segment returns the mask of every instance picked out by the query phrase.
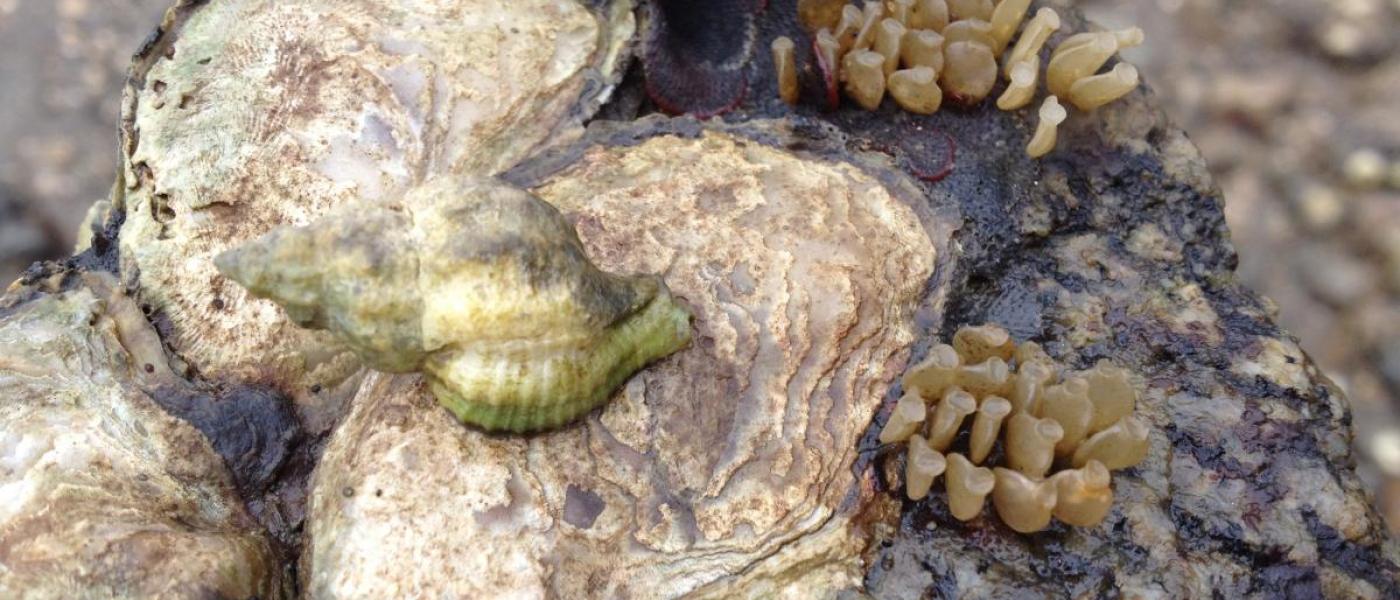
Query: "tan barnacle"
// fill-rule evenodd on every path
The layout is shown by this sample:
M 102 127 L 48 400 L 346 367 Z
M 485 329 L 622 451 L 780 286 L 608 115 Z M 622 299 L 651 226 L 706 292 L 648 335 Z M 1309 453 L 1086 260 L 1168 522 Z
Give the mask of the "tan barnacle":
M 979 43 L 991 49 L 995 56 L 995 40 L 991 33 L 992 29 L 990 23 L 977 19 L 969 19 L 952 22 L 942 31 L 946 45 L 961 41 L 971 41 Z
M 1075 82 L 1070 88 L 1069 101 L 1079 109 L 1087 112 L 1124 96 L 1136 88 L 1139 82 L 1138 70 L 1130 64 L 1119 62 L 1110 72 L 1086 77 Z
M 1057 499 L 1053 515 L 1061 521 L 1074 526 L 1094 526 L 1101 522 L 1110 510 L 1113 500 L 1113 492 L 1111 486 L 1111 476 L 1107 468 L 1097 460 L 1090 460 L 1081 468 L 1064 470 L 1056 473 L 1049 479 L 1054 482 Z
M 1001 0 L 994 9 L 989 20 L 996 45 L 992 48 L 996 54 L 1000 55 L 1006 48 L 1023 21 L 1030 5 L 1030 0 Z
M 883 69 L 884 57 L 875 52 L 867 50 L 853 50 L 843 58 L 842 69 L 847 95 L 854 99 L 858 105 L 867 110 L 877 110 L 883 98 L 886 90 L 886 79 Z
M 970 431 L 969 450 L 969 459 L 976 464 L 981 464 L 989 454 L 1002 428 L 1003 421 L 1011 413 L 1011 403 L 1004 398 L 996 396 L 988 396 L 981 401 Z
M 525 191 L 487 180 L 442 176 L 412 189 L 391 205 L 358 206 L 301 228 L 283 227 L 214 259 L 221 272 L 257 296 L 274 299 L 301 326 L 330 330 L 370 366 L 388 372 L 423 371 L 437 400 L 463 421 L 494 430 L 529 431 L 557 427 L 604 403 L 616 388 L 640 368 L 683 347 L 690 340 L 690 314 L 655 276 L 621 276 L 602 272 L 589 262 L 574 229 L 555 208 Z
M 1005 450 L 1009 466 L 1031 477 L 1043 477 L 1053 462 L 1055 445 L 1062 439 L 1064 432 L 1060 425 L 1054 420 L 1037 418 L 1025 412 L 1013 414 L 1006 425 Z
M 1085 466 L 1090 460 L 1097 460 L 1110 470 L 1115 470 L 1135 466 L 1145 458 L 1148 450 L 1148 426 L 1137 417 L 1130 416 L 1122 419 L 1113 425 L 1091 436 L 1080 445 L 1073 455 L 1071 463 L 1076 468 Z
M 961 359 L 953 347 L 946 344 L 937 344 L 930 348 L 928 355 L 921 361 L 909 369 L 902 378 L 902 384 L 906 390 L 916 388 L 928 397 L 935 398 L 941 397 L 947 388 L 957 384 L 959 367 L 961 366 Z
M 777 78 L 779 94 L 783 101 L 794 106 L 798 102 L 799 92 L 795 54 L 795 44 L 789 37 L 781 36 L 774 39 L 771 45 L 776 78 Z
M 937 84 L 936 71 L 930 67 L 916 67 L 897 71 L 891 74 L 888 80 L 888 91 L 897 104 L 904 110 L 918 114 L 932 114 L 938 110 L 942 101 L 942 93 Z
M 1061 27 L 1061 19 L 1054 10 L 1047 7 L 1039 9 L 1024 30 L 1004 62 L 1004 72 L 1009 77 L 1011 68 L 1016 64 L 1038 54 L 1051 35 Z
M 879 441 L 883 443 L 892 443 L 905 440 L 918 431 L 926 419 L 927 409 L 925 402 L 918 389 L 906 389 L 905 394 L 898 400 L 894 409 L 879 436 Z
M 1040 59 L 1038 55 L 1034 55 L 1030 58 L 1022 61 L 1011 68 L 1009 85 L 996 102 L 999 109 L 1008 111 L 1022 108 L 1032 101 L 1037 87 Z
M 1137 394 L 1127 370 L 1113 365 L 1111 361 L 1100 360 L 1093 368 L 1080 373 L 1088 385 L 1088 396 L 1093 405 L 1093 418 L 1089 426 L 1089 432 L 1096 432 L 1104 429 L 1123 418 L 1131 415 L 1135 407 Z
M 962 366 L 958 371 L 957 385 L 977 396 L 994 395 L 1005 395 L 1011 388 L 1010 370 L 1006 362 L 999 357 L 993 356 L 980 363 Z
M 897 69 L 900 60 L 902 40 L 906 32 L 904 25 L 894 18 L 885 18 L 880 23 L 877 29 L 874 46 L 874 50 L 885 58 L 883 67 L 884 73 L 887 77 Z
M 954 387 L 947 390 L 934 408 L 934 413 L 928 424 L 928 442 L 932 448 L 941 452 L 948 450 L 967 416 L 973 414 L 977 409 L 977 402 L 974 396 L 961 389 Z
M 947 0 L 947 6 L 949 10 L 949 16 L 952 21 L 975 19 L 986 21 L 990 19 L 993 9 L 992 0 Z
M 993 323 L 984 325 L 963 327 L 956 331 L 953 338 L 953 346 L 963 360 L 968 363 L 978 363 L 994 356 L 1007 361 L 1012 360 L 1015 350 L 1015 345 L 1009 333 L 1003 328 Z
M 1018 359 L 1017 371 L 1012 381 L 1012 389 L 1009 397 L 1014 412 L 1028 412 L 1032 414 L 1037 413 L 1044 386 L 1054 379 L 1056 374 L 1052 363 L 1047 360 L 1030 360 Z
M 996 479 L 991 469 L 976 466 L 961 454 L 948 454 L 946 458 L 945 482 L 950 513 L 956 518 L 962 521 L 968 521 L 976 517 L 981 513 L 986 497 L 993 489 Z
M 915 29 L 908 31 L 901 43 L 901 56 L 903 65 L 908 68 L 923 67 L 928 67 L 937 72 L 942 70 L 944 64 L 943 59 L 943 49 L 944 39 L 942 35 L 932 30 Z
M 1020 533 L 1031 533 L 1043 530 L 1048 526 L 1057 502 L 1056 485 L 1052 480 L 1041 480 L 1033 479 L 1019 472 L 1009 469 L 998 467 L 993 469 L 995 476 L 995 486 L 992 493 L 993 504 L 1001 520 L 1012 529 Z
M 1036 131 L 1027 146 L 1027 154 L 1034 159 L 1044 156 L 1054 149 L 1057 141 L 1057 128 L 1067 117 L 1067 113 L 1056 97 L 1052 95 L 1046 98 L 1039 110 L 1039 120 Z
M 1067 97 L 1073 84 L 1078 81 L 1093 74 L 1117 52 L 1118 46 L 1115 35 L 1110 32 L 1100 32 L 1088 41 L 1062 50 L 1058 49 L 1051 57 L 1046 70 L 1046 82 L 1048 91 L 1054 95 Z
M 1038 343 L 1031 341 L 1025 341 L 1018 345 L 1015 352 L 1014 357 L 1018 365 L 1022 365 L 1032 362 L 1041 362 L 1048 365 L 1054 362 L 1051 358 Z
M 1113 34 L 1119 50 L 1134 47 L 1141 45 L 1145 38 L 1143 30 L 1137 27 L 1132 27 L 1108 32 Z M 1101 34 L 1106 32 L 1084 32 L 1067 37 L 1057 46 L 1052 56 L 1057 55 L 1062 52 L 1081 44 L 1093 41 Z
M 1044 388 L 1043 397 L 1039 405 L 1037 414 L 1041 417 L 1054 420 L 1062 427 L 1063 435 L 1055 447 L 1055 454 L 1059 457 L 1068 457 L 1090 432 L 1090 424 L 1093 417 L 1093 405 L 1090 400 L 1088 383 L 1083 377 L 1071 377 L 1060 383 Z
M 945 42 L 944 70 L 941 75 L 944 91 L 953 99 L 962 104 L 971 105 L 981 101 L 989 94 L 995 82 L 997 70 L 996 62 L 990 48 L 984 44 L 970 41 Z
M 916 0 L 891 0 L 888 4 L 887 9 L 889 16 L 897 20 L 903 25 L 908 25 L 911 13 L 913 11 Z
M 830 31 L 826 29 L 822 29 L 814 36 L 813 51 L 826 93 L 826 104 L 828 109 L 835 109 L 839 102 L 839 82 L 841 75 L 839 58 L 843 55 L 840 44 Z
M 842 10 L 841 17 L 832 35 L 837 40 L 839 47 L 839 54 L 843 55 L 852 48 L 859 33 L 863 22 L 863 15 L 861 10 L 853 5 L 845 5 Z
M 945 472 L 947 463 L 945 457 L 941 453 L 934 450 L 922 436 L 915 434 L 910 438 L 908 451 L 906 459 L 906 472 L 905 481 L 906 495 L 912 500 L 918 500 L 926 497 L 937 477 Z
M 950 20 L 948 6 L 945 0 L 916 0 L 909 15 L 909 19 L 906 25 L 912 29 L 926 29 L 941 32 L 948 24 Z
M 884 4 L 878 0 L 867 0 L 862 11 L 862 23 L 851 49 L 856 50 L 865 50 L 870 48 L 874 43 L 877 32 L 878 25 L 884 17 Z

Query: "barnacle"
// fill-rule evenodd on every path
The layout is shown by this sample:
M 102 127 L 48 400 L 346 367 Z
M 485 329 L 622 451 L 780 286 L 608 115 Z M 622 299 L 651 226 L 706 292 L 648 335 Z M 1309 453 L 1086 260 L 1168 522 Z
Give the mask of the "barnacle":
M 798 100 L 799 90 L 795 57 L 795 43 L 789 38 L 781 35 L 772 42 L 771 47 L 780 96 L 787 104 L 796 104 Z
M 949 8 L 945 0 L 917 0 L 910 12 L 908 25 L 912 28 L 925 29 L 941 32 L 950 21 Z
M 1019 471 L 998 467 L 993 469 L 995 477 L 995 486 L 992 493 L 993 503 L 1002 521 L 1017 532 L 1029 533 L 1041 530 L 1048 526 L 1057 502 L 1056 485 L 1054 481 L 1029 477 Z
M 948 95 L 960 103 L 969 105 L 978 103 L 989 94 L 996 80 L 997 68 L 996 62 L 991 50 L 987 45 L 972 41 L 948 42 L 945 35 L 945 69 L 942 74 L 942 82 Z
M 294 322 L 306 327 L 329 330 L 372 367 L 388 372 L 423 371 L 437 399 L 461 420 L 491 430 L 530 431 L 559 426 L 602 404 L 636 370 L 683 347 L 690 338 L 690 314 L 655 276 L 613 276 L 590 264 L 572 227 L 552 206 L 524 191 L 488 180 L 440 177 L 412 189 L 393 203 L 357 207 L 298 228 L 284 227 L 216 257 L 218 270 L 256 295 L 276 300 Z
M 1057 133 L 1058 127 L 1067 117 L 1067 113 L 1056 97 L 1052 95 L 1047 97 L 1041 106 L 1038 113 L 1039 119 L 1036 130 L 1027 146 L 1027 154 L 1034 158 L 1044 156 L 1054 149 L 1057 141 Z
M 1093 36 L 1085 42 L 1059 48 L 1053 54 L 1047 66 L 1046 82 L 1048 91 L 1054 95 L 1067 97 L 1073 84 L 1098 70 L 1118 49 L 1117 39 L 1112 33 L 1103 32 Z
M 977 410 L 977 402 L 973 395 L 961 389 L 954 387 L 945 392 L 935 408 L 933 417 L 928 426 L 928 445 L 939 452 L 946 450 L 952 443 L 966 417 Z
M 992 34 L 992 28 L 989 22 L 977 19 L 958 20 L 950 24 L 941 32 L 945 39 L 946 45 L 961 41 L 969 41 L 976 42 L 990 49 L 995 56 L 996 41 Z
M 886 79 L 884 73 L 884 58 L 878 53 L 865 50 L 855 50 L 844 57 L 842 65 L 842 71 L 846 84 L 845 88 L 848 95 L 864 108 L 871 111 L 879 107 L 886 90 Z
M 933 68 L 924 66 L 896 71 L 888 78 L 888 91 L 897 104 L 905 110 L 918 114 L 931 114 L 937 111 L 942 101 L 942 93 L 937 84 L 936 72 Z
M 976 464 L 981 464 L 991 451 L 1001 429 L 1003 421 L 1012 412 L 1012 405 L 1008 400 L 995 396 L 988 396 L 981 401 L 972 426 L 969 441 L 969 459 Z
M 1032 56 L 1031 58 L 1018 63 L 1012 67 L 1009 78 L 1010 83 L 996 103 L 1000 110 L 1014 110 L 1022 108 L 1031 102 L 1035 93 L 1038 76 L 1040 60 L 1038 56 Z
M 909 442 L 909 454 L 906 466 L 906 487 L 909 497 L 916 500 L 926 497 L 936 478 L 945 472 L 947 464 L 945 456 L 931 448 L 926 439 L 919 435 L 913 435 Z
M 959 520 L 967 521 L 976 517 L 981 513 L 986 497 L 992 490 L 995 484 L 995 476 L 991 469 L 974 465 L 962 454 L 947 454 L 946 459 L 946 482 L 948 503 L 951 514 Z
M 929 67 L 936 72 L 944 68 L 943 51 L 944 37 L 937 32 L 931 30 L 911 29 L 906 34 L 901 44 L 901 58 L 903 65 L 910 68 L 919 67 Z
M 1030 5 L 1030 0 L 1001 0 L 994 9 L 989 19 L 992 31 L 996 44 L 993 48 L 997 54 L 1001 54 L 1008 45 L 1023 21 Z
M 1050 36 L 1060 28 L 1061 21 L 1058 15 L 1054 10 L 1047 7 L 1040 8 L 1029 22 L 1004 62 L 1005 66 L 1004 71 L 1009 77 L 1011 67 L 1027 59 L 1031 56 L 1038 54 Z
M 1120 62 L 1108 73 L 1084 77 L 1070 85 L 1069 101 L 1082 111 L 1089 111 L 1120 98 L 1135 89 L 1140 81 L 1137 69 L 1129 64 Z
M 959 328 L 950 344 L 937 344 L 903 376 L 904 392 L 879 437 L 884 444 L 910 440 L 906 466 L 906 495 L 915 500 L 926 497 L 939 472 L 946 475 L 947 502 L 955 519 L 976 519 L 989 493 L 1000 519 L 1015 531 L 1026 533 L 1045 529 L 1053 517 L 1074 526 L 1093 526 L 1105 519 L 1113 500 L 1110 471 L 1134 466 L 1146 458 L 1150 431 L 1145 423 L 1132 415 L 1137 397 L 1129 372 L 1104 359 L 1085 371 L 1065 371 L 1035 342 L 1016 343 L 1005 329 L 995 325 Z M 925 425 L 924 436 L 915 432 Z
M 879 24 L 877 28 L 874 46 L 874 50 L 884 58 L 883 68 L 885 76 L 889 77 L 898 67 L 901 54 L 901 44 L 907 30 L 901 22 L 893 18 L 885 18 Z

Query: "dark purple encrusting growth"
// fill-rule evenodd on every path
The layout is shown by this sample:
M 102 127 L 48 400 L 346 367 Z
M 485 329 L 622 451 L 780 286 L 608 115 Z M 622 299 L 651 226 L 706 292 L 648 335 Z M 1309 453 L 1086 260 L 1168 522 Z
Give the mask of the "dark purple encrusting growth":
M 647 95 L 662 111 L 672 114 L 686 114 L 701 118 L 709 118 L 730 111 L 743 101 L 748 89 L 748 65 L 754 53 L 756 31 L 756 16 L 766 4 L 766 0 L 718 0 L 703 2 L 688 0 L 654 0 L 649 4 L 648 23 L 643 40 L 642 58 Z

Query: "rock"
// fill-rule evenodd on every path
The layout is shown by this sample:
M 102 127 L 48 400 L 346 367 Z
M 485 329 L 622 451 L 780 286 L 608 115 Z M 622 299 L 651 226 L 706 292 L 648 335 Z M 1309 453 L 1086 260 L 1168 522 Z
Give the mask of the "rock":
M 284 567 L 258 524 L 246 512 L 215 449 L 192 425 L 163 411 L 148 394 L 147 387 L 168 376 L 157 338 L 132 302 L 112 292 L 110 277 L 88 277 L 95 285 L 78 284 L 61 291 L 42 292 L 16 305 L 12 294 L 0 308 L 0 450 L 0 596 L 15 598 L 133 597 L 149 598 L 226 597 L 281 598 L 287 590 Z
M 321 5 L 248 1 L 183 4 L 138 61 L 126 115 L 125 183 L 104 236 L 71 262 L 36 270 L 11 292 L 3 323 L 43 303 L 45 281 L 121 266 L 122 280 L 149 302 L 160 338 L 191 366 L 152 375 L 182 389 L 261 384 L 288 390 L 308 431 L 329 431 L 347 404 L 314 473 L 298 577 L 309 597 L 480 596 L 793 597 L 1254 596 L 1393 597 L 1400 594 L 1400 556 L 1352 472 L 1349 403 L 1274 320 L 1271 306 L 1239 285 L 1220 195 L 1193 144 L 1160 113 L 1146 88 L 1061 125 L 1057 150 L 1038 162 L 1023 155 L 1035 115 L 977 107 L 918 117 L 887 104 L 876 112 L 790 107 L 778 99 L 768 52 L 756 52 L 746 74 L 750 89 L 722 124 L 650 116 L 639 78 L 627 78 L 604 114 L 629 123 L 595 122 L 583 138 L 536 149 L 562 119 L 511 121 L 483 138 L 468 123 L 499 122 L 500 112 L 473 113 L 435 138 L 412 126 L 432 124 L 358 66 L 412 60 L 423 67 L 454 63 L 457 16 L 420 5 L 414 44 L 403 45 L 401 13 L 341 10 L 311 37 L 294 26 Z M 418 375 L 364 375 L 325 340 L 296 328 L 271 304 L 252 302 L 212 270 L 212 253 L 280 224 L 310 221 L 349 197 L 390 196 L 421 177 L 460 171 L 495 173 L 546 198 L 572 218 L 591 260 L 609 271 L 657 272 L 696 312 L 695 344 L 634 377 L 606 407 L 570 428 L 536 436 L 491 436 L 458 424 L 431 399 Z M 1110 357 L 1144 383 L 1137 409 L 1151 428 L 1148 457 L 1140 466 L 1114 473 L 1116 503 L 1101 525 L 1019 535 L 988 515 L 963 522 L 951 517 L 940 485 L 921 501 L 904 501 L 885 474 L 904 471 L 875 439 L 896 397 L 901 369 L 964 324 L 994 322 L 1076 368 Z M 236 481 L 244 498 L 289 489 L 276 464 L 318 449 L 316 437 L 259 436 L 249 457 L 218 421 L 249 414 L 170 404 L 207 434 L 200 481 Z M 793 4 L 773 2 L 753 20 L 704 19 L 704 27 L 753 27 L 755 48 L 777 35 L 799 36 Z M 592 95 L 565 70 L 563 87 L 526 92 L 588 107 Z M 519 68 L 471 76 L 447 68 L 433 86 L 493 85 Z M 557 2 L 549 5 L 609 32 L 601 13 Z M 270 573 L 265 552 L 229 558 L 253 574 Z M 88 331 L 84 312 L 66 307 L 63 331 Z M 129 578 L 146 587 L 173 580 L 153 567 Z M 1086 28 L 1064 1 L 1051 1 L 1072 32 Z M 804 70 L 804 98 L 818 98 L 825 84 Z M 79 367 L 78 382 L 94 388 L 105 371 Z M 220 449 L 237 478 L 206 465 Z M 152 492 L 178 500 L 198 484 Z M 601 50 L 569 64 L 610 64 Z M 259 426 L 270 432 L 293 430 L 279 417 Z M 164 357 L 149 340 L 133 352 Z M 286 69 L 242 69 L 246 59 Z M 504 4 L 437 1 L 432 7 Z M 357 41 L 348 31 L 386 33 Z M 227 490 L 208 496 L 233 507 Z

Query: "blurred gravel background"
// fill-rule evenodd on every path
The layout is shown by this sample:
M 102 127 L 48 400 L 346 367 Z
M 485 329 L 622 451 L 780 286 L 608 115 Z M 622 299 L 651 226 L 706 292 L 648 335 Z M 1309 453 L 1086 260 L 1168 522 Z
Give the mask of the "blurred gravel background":
M 1279 305 L 1281 319 L 1353 401 L 1359 467 L 1393 529 L 1400 533 L 1400 253 L 1400 0 L 1081 0 L 1086 11 L 1106 27 L 1142 26 L 1148 43 L 1123 54 L 1141 70 L 1173 116 L 1199 145 L 1227 198 L 1227 214 L 1241 258 L 1240 276 Z M 116 128 L 123 75 L 129 58 L 173 0 L 0 0 L 0 286 L 9 284 L 30 262 L 69 254 L 86 209 L 109 190 L 117 160 Z

